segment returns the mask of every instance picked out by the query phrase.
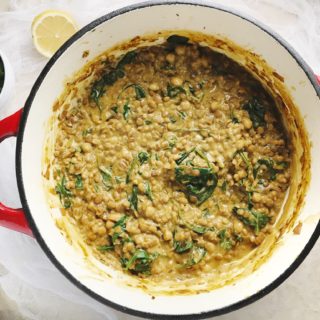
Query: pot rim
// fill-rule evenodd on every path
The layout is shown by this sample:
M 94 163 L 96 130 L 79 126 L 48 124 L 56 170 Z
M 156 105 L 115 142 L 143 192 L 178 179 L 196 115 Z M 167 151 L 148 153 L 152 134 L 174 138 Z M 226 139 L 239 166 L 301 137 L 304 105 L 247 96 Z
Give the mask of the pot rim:
M 204 312 L 185 315 L 160 314 L 141 311 L 122 306 L 107 299 L 94 292 L 84 285 L 69 272 L 57 259 L 48 247 L 44 239 L 41 235 L 33 218 L 28 203 L 24 189 L 24 185 L 22 175 L 22 147 L 24 132 L 28 117 L 29 111 L 31 107 L 38 90 L 51 68 L 59 58 L 73 43 L 79 39 L 86 33 L 103 23 L 125 13 L 154 6 L 167 5 L 180 5 L 201 6 L 206 8 L 219 10 L 236 16 L 255 25 L 255 26 L 268 34 L 281 44 L 296 61 L 304 72 L 313 86 L 320 100 L 320 88 L 316 81 L 315 76 L 312 70 L 299 54 L 284 39 L 271 29 L 255 19 L 243 13 L 228 7 L 214 4 L 201 0 L 168 0 L 151 0 L 125 6 L 115 10 L 89 23 L 81 29 L 68 40 L 60 48 L 48 62 L 45 66 L 35 82 L 26 101 L 21 119 L 19 131 L 17 138 L 16 151 L 16 171 L 17 181 L 21 202 L 28 222 L 37 241 L 49 259 L 62 274 L 72 283 L 91 297 L 103 304 L 125 313 L 135 316 L 152 319 L 188 319 L 202 319 L 216 316 L 231 312 L 253 303 L 266 295 L 283 283 L 298 267 L 310 252 L 320 235 L 320 220 L 313 233 L 303 249 L 291 265 L 280 276 L 256 293 L 237 302 L 226 306 L 222 308 Z
M 12 97 L 14 86 L 15 78 L 13 70 L 11 64 L 3 50 L 0 49 L 0 60 L 2 61 L 4 70 L 4 79 L 2 89 L 0 92 L 0 108 L 4 106 L 7 101 Z

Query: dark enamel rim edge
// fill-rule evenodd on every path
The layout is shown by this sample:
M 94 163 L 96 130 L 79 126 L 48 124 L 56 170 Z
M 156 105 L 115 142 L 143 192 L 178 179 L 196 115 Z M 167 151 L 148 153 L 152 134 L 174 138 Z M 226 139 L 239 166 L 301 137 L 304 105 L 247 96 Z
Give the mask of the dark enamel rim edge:
M 163 5 L 177 5 L 181 4 L 206 7 L 223 11 L 243 19 L 253 24 L 264 32 L 268 34 L 281 44 L 297 62 L 309 79 L 313 86 L 319 98 L 320 96 L 320 90 L 317 84 L 313 73 L 311 69 L 294 49 L 284 40 L 270 29 L 254 19 L 232 9 L 203 1 L 148 1 L 131 5 L 118 9 L 103 16 L 93 21 L 81 29 L 64 44 L 48 62 L 36 80 L 26 101 L 20 125 L 19 133 L 17 137 L 16 154 L 16 173 L 19 192 L 22 205 L 30 226 L 35 237 L 43 250 L 51 261 L 66 278 L 80 289 L 96 300 L 119 311 L 136 316 L 153 319 L 201 319 L 221 315 L 238 309 L 248 305 L 263 297 L 284 282 L 297 268 L 303 261 L 311 250 L 320 235 L 320 221 L 316 226 L 315 230 L 304 248 L 295 260 L 281 275 L 268 285 L 253 295 L 228 306 L 218 309 L 201 313 L 183 315 L 160 314 L 144 312 L 122 306 L 104 298 L 85 286 L 70 273 L 65 268 L 56 258 L 47 246 L 36 225 L 31 214 L 26 197 L 22 175 L 22 161 L 21 157 L 24 132 L 29 112 L 34 98 L 40 86 L 51 68 L 67 48 L 86 33 L 90 31 L 102 23 L 125 13 L 147 7 Z

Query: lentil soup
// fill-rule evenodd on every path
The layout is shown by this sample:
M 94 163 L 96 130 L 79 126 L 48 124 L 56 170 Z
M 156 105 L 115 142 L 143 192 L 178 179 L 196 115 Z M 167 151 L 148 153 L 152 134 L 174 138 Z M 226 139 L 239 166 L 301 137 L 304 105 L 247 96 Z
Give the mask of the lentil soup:
M 279 213 L 290 182 L 290 168 L 292 147 L 274 100 L 258 81 L 244 68 L 224 55 L 194 42 L 185 36 L 171 35 L 164 43 L 138 48 L 120 56 L 112 53 L 102 55 L 84 67 L 76 81 L 68 85 L 68 94 L 62 95 L 54 109 L 57 119 L 54 147 L 54 158 L 51 166 L 55 188 L 51 191 L 59 198 L 62 214 L 71 218 L 81 236 L 99 260 L 141 280 L 155 281 L 197 279 L 201 276 L 222 273 L 226 265 L 231 265 L 254 252 L 271 232 Z

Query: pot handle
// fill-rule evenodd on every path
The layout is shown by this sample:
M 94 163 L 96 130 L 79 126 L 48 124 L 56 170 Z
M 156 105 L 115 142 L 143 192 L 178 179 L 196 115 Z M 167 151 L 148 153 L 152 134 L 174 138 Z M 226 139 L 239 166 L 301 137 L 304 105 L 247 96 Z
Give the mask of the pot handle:
M 16 209 L 10 208 L 4 205 L 0 201 L 0 226 L 4 227 L 32 236 L 32 232 L 25 217 L 24 213 L 22 209 Z M 23 109 L 20 109 L 15 113 L 8 117 L 0 121 L 0 142 L 9 137 L 17 135 L 19 128 L 20 119 L 22 114 Z

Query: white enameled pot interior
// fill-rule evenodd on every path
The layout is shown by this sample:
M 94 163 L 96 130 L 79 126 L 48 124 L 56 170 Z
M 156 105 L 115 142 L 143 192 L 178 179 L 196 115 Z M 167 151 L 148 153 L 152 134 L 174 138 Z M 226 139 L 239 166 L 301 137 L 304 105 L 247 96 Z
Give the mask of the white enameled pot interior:
M 316 92 L 302 68 L 290 54 L 285 47 L 269 34 L 247 20 L 222 10 L 198 5 L 184 4 L 168 4 L 149 6 L 122 13 L 102 23 L 82 36 L 66 49 L 57 59 L 43 80 L 35 96 L 30 109 L 25 128 L 21 153 L 22 176 L 27 203 L 36 226 L 46 245 L 61 265 L 80 283 L 102 297 L 124 307 L 148 313 L 178 315 L 201 313 L 219 309 L 238 302 L 256 293 L 267 286 L 282 274 L 290 266 L 305 247 L 315 229 L 318 219 L 311 219 L 318 215 L 318 190 L 320 190 L 320 180 L 315 178 L 320 176 L 320 167 L 316 164 L 320 163 L 320 135 L 318 121 L 320 117 L 320 103 Z M 263 56 L 269 65 L 285 78 L 285 83 L 303 116 L 312 141 L 312 179 L 303 210 L 299 215 L 299 220 L 305 221 L 300 235 L 286 234 L 282 243 L 267 262 L 252 274 L 238 281 L 233 285 L 229 285 L 211 292 L 189 296 L 163 296 L 153 299 L 142 291 L 122 286 L 109 279 L 102 280 L 96 276 L 95 271 L 86 267 L 81 256 L 68 244 L 57 228 L 50 214 L 42 184 L 41 167 L 46 122 L 51 115 L 53 103 L 62 91 L 65 80 L 82 67 L 84 63 L 116 44 L 136 36 L 163 30 L 190 30 L 225 36 L 241 46 Z M 89 57 L 84 60 L 82 54 L 84 50 L 89 50 Z

